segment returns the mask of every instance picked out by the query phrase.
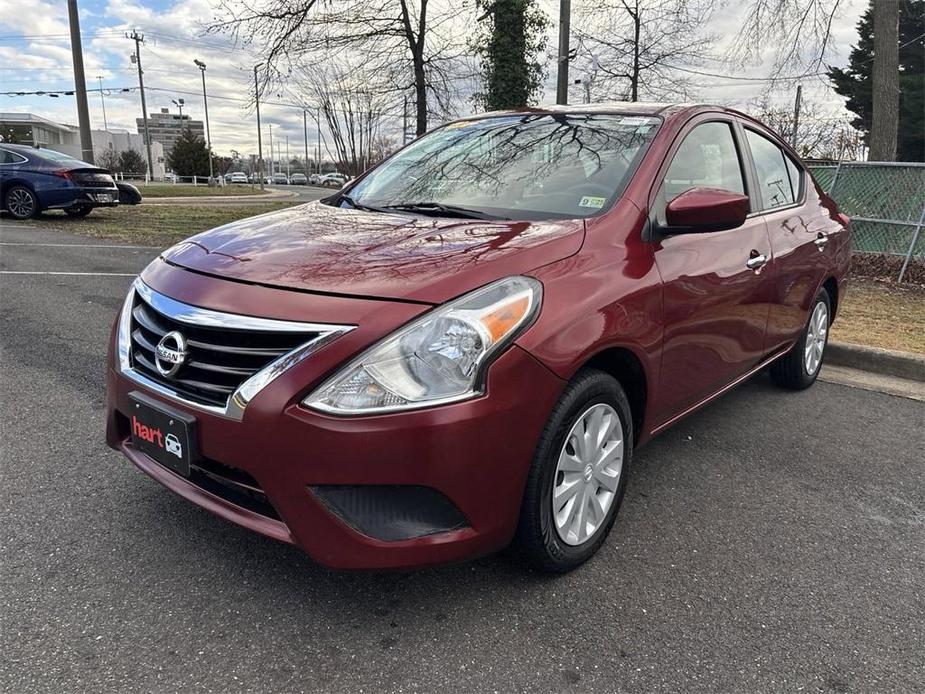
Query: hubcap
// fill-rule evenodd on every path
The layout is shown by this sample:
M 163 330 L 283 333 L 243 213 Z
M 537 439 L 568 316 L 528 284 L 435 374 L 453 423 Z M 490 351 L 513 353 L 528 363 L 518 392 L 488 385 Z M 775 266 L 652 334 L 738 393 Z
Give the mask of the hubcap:
M 821 364 L 823 352 L 825 348 L 828 328 L 828 314 L 826 306 L 823 302 L 819 302 L 815 307 L 808 326 L 804 352 L 804 367 L 809 375 L 815 374 Z
M 624 446 L 622 425 L 616 410 L 607 404 L 596 404 L 584 412 L 573 425 L 559 454 L 552 491 L 552 511 L 557 532 L 562 541 L 569 545 L 579 545 L 590 539 L 603 524 L 617 493 L 624 457 Z
M 32 213 L 34 204 L 32 197 L 27 191 L 20 189 L 15 189 L 9 195 L 7 201 L 7 206 L 12 215 L 19 217 L 27 217 Z

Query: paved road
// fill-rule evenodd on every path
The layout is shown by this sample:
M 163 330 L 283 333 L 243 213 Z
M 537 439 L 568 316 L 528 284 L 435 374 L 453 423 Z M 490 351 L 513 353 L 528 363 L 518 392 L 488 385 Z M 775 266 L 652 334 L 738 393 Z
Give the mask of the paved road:
M 297 550 L 250 534 L 181 501 L 102 445 L 104 350 L 111 321 L 130 281 L 157 249 L 106 247 L 101 242 L 0 223 L 1 463 L 0 689 L 6 692 L 315 691 L 500 691 L 777 691 L 844 692 L 925 690 L 923 411 L 923 403 L 822 382 L 804 394 L 785 393 L 759 376 L 639 451 L 623 510 L 611 539 L 594 561 L 568 576 L 552 578 L 527 572 L 508 553 L 455 567 L 406 574 L 334 573 L 317 567 Z M 9 272 L 109 272 L 96 275 L 13 274 Z

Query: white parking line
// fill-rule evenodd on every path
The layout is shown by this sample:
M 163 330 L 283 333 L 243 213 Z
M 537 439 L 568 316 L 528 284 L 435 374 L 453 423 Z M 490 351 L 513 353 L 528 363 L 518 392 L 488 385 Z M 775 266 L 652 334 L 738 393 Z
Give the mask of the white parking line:
M 139 273 L 119 273 L 97 272 L 74 272 L 52 271 L 20 271 L 0 270 L 0 274 L 7 275 L 43 275 L 66 276 L 88 276 L 111 277 L 136 277 Z
M 0 241 L 0 246 L 24 246 L 47 247 L 87 248 L 102 248 L 125 249 L 134 249 L 159 250 L 161 247 L 131 245 L 93 244 L 71 244 L 49 243 L 4 242 Z

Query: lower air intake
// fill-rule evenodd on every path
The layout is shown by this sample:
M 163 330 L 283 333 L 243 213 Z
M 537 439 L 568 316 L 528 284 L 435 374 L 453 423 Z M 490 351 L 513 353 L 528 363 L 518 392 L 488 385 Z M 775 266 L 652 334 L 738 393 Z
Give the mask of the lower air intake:
M 310 487 L 311 491 L 331 512 L 360 533 L 379 540 L 388 541 L 407 540 L 468 527 L 468 523 L 458 508 L 443 494 L 429 487 L 417 486 L 352 486 L 331 485 Z

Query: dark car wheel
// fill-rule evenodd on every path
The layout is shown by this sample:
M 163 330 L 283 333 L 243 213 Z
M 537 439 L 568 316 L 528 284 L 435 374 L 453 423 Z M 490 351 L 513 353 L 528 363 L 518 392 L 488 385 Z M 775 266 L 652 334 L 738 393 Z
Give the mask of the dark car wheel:
M 597 551 L 609 533 L 622 501 L 633 450 L 632 416 L 627 398 L 619 382 L 604 372 L 586 368 L 570 382 L 556 404 L 540 438 L 526 484 L 515 543 L 531 565 L 543 571 L 565 573 L 584 563 Z
M 772 365 L 770 371 L 772 379 L 779 386 L 794 390 L 801 390 L 809 387 L 815 382 L 822 365 L 831 319 L 830 299 L 826 290 L 822 288 L 814 301 L 808 322 L 800 338 L 791 350 Z
M 89 205 L 79 205 L 74 207 L 66 208 L 64 211 L 67 216 L 77 218 L 86 217 L 92 211 L 93 207 Z
M 28 219 L 34 217 L 39 211 L 38 199 L 33 191 L 24 186 L 13 186 L 7 192 L 5 198 L 5 207 L 11 216 L 17 219 Z

